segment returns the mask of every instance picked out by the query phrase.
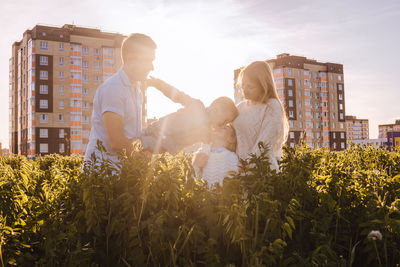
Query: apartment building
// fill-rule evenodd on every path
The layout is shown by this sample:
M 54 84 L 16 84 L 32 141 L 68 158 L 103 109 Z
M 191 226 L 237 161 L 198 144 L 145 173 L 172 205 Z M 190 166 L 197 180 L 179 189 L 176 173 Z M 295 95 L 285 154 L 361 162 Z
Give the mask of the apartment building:
M 356 116 L 347 116 L 345 117 L 346 121 L 346 131 L 347 141 L 369 139 L 369 120 L 367 119 L 357 119 Z
M 57 153 L 65 155 L 75 154 L 84 155 L 89 139 L 94 94 L 99 85 L 116 72 L 121 66 L 121 45 L 125 37 L 121 34 L 105 32 L 98 29 L 81 27 L 67 24 L 61 27 L 38 25 L 24 32 L 22 40 L 15 42 L 12 46 L 12 56 L 9 61 L 9 84 L 10 152 L 17 154 L 22 154 L 31 158 L 38 154 L 46 154 Z M 142 116 L 146 116 L 145 103 Z
M 389 132 L 400 132 L 400 119 L 398 120 L 396 120 L 394 124 L 386 124 L 378 125 L 379 131 L 379 138 L 387 138 Z
M 286 53 L 278 55 L 275 59 L 265 60 L 273 70 L 275 83 L 279 97 L 285 108 L 289 120 L 290 128 L 288 141 L 288 145 L 293 146 L 303 140 L 309 145 L 314 148 L 323 148 L 327 150 L 341 150 L 346 149 L 345 108 L 345 103 L 343 65 L 334 63 L 325 63 L 299 56 L 294 56 Z M 240 102 L 243 98 L 241 91 L 236 84 L 237 79 L 240 69 L 234 70 L 234 91 L 235 101 Z

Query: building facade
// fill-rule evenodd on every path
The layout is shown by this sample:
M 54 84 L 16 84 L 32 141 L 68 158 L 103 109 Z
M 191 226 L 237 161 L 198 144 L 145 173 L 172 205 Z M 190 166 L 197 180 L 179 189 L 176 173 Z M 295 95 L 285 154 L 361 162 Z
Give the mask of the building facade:
M 267 60 L 274 73 L 275 84 L 277 89 L 278 95 L 285 108 L 289 120 L 290 128 L 288 143 L 291 147 L 303 140 L 309 145 L 314 148 L 322 148 L 328 150 L 341 150 L 346 149 L 345 104 L 343 64 L 328 63 L 324 63 L 304 57 L 289 55 L 291 54 L 280 54 L 274 59 Z M 235 101 L 239 102 L 243 99 L 241 89 L 236 86 L 237 79 L 240 69 L 234 70 L 234 89 Z
M 9 62 L 9 87 L 10 149 L 11 153 L 26 155 L 31 158 L 38 154 L 46 154 L 57 153 L 65 155 L 75 154 L 84 155 L 89 139 L 94 94 L 99 85 L 116 72 L 121 66 L 121 45 L 125 37 L 122 34 L 103 32 L 98 29 L 80 27 L 73 25 L 66 25 L 59 27 L 37 25 L 31 30 L 25 31 L 22 40 L 14 43 L 12 47 L 12 56 Z M 146 109 L 142 114 L 146 117 Z
M 346 121 L 346 132 L 347 140 L 349 141 L 354 140 L 358 140 L 369 139 L 369 120 L 367 119 L 357 119 L 356 116 L 347 116 L 345 117 Z
M 388 132 L 400 132 L 400 119 L 398 120 L 396 120 L 394 124 L 388 124 L 378 125 L 379 131 L 379 138 L 387 138 L 388 134 Z

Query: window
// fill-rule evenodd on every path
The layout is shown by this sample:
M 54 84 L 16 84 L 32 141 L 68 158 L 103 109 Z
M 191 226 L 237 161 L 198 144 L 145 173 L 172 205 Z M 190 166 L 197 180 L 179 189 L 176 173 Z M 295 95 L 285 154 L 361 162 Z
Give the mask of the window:
M 341 116 L 339 116 L 340 120 L 343 120 L 344 118 L 343 113 L 338 114 Z
M 289 123 L 290 128 L 293 128 L 294 127 L 294 123 L 295 122 L 291 121 Z
M 89 54 L 89 48 L 88 47 L 84 47 L 83 46 L 82 51 L 83 56 L 88 56 Z
M 100 62 L 96 61 L 95 61 L 93 66 L 95 70 L 99 70 L 100 68 Z
M 345 133 L 343 132 L 340 133 L 340 138 L 344 139 L 345 137 Z
M 330 76 L 330 80 L 333 80 L 333 74 L 331 72 Z
M 64 115 L 63 114 L 59 114 L 59 122 L 64 122 Z
M 338 96 L 339 100 L 343 100 L 343 94 L 339 94 Z
M 48 129 L 40 129 L 40 138 L 48 138 Z
M 64 138 L 64 129 L 59 129 L 59 138 Z
M 338 80 L 341 81 L 342 81 L 342 75 L 338 75 Z
M 289 100 L 289 107 L 293 107 L 293 100 Z
M 333 148 L 336 149 L 336 143 L 333 143 Z
M 82 66 L 82 68 L 87 70 L 88 68 L 89 70 L 89 62 L 87 61 L 83 61 Z
M 48 144 L 46 143 L 40 143 L 40 153 L 48 153 Z
M 344 128 L 344 124 L 342 123 L 340 123 L 340 129 L 343 129 Z
M 40 50 L 48 50 L 48 42 L 42 41 L 40 41 Z
M 333 139 L 336 139 L 336 133 L 334 131 L 333 135 Z
M 61 100 L 59 102 L 59 109 L 64 109 L 64 102 L 65 101 Z
M 339 110 L 343 110 L 343 104 L 341 102 L 339 105 Z
M 83 110 L 89 110 L 89 102 L 83 102 Z
M 82 95 L 85 96 L 89 96 L 89 89 L 87 88 L 83 88 L 82 91 Z
M 94 56 L 100 56 L 100 49 L 96 48 L 94 48 Z
M 65 151 L 65 144 L 64 143 L 60 143 L 59 146 L 59 153 L 64 153 Z
M 298 77 L 299 76 L 301 76 L 301 71 L 299 69 L 297 72 Z
M 40 73 L 40 80 L 48 80 L 48 71 L 45 71 L 41 70 Z
M 89 122 L 89 117 L 87 116 L 82 116 L 82 123 L 84 124 L 88 124 Z
M 48 123 L 48 115 L 46 114 L 41 114 L 40 117 L 40 123 Z
M 47 109 L 48 107 L 48 100 L 44 99 L 41 99 L 40 102 L 40 108 L 43 109 Z
M 336 127 L 334 126 L 336 126 L 334 122 L 332 124 L 332 128 L 335 129 Z
M 48 57 L 46 56 L 40 56 L 40 65 L 44 65 L 47 66 L 48 64 Z
M 294 139 L 294 132 L 290 132 L 290 138 L 293 139 Z
M 59 80 L 62 81 L 64 80 L 64 72 L 59 72 Z
M 332 92 L 331 97 L 331 99 L 334 100 L 334 94 Z
M 333 90 L 333 84 L 330 84 L 330 89 Z
M 83 74 L 83 83 L 89 83 L 89 76 L 85 74 L 84 76 Z
M 288 79 L 288 86 L 293 86 L 293 80 L 292 79 Z
M 94 83 L 96 84 L 100 83 L 100 77 L 96 75 L 95 77 L 94 75 Z
M 59 86 L 59 95 L 64 95 L 64 86 Z
M 295 146 L 295 145 L 292 141 L 290 144 L 291 149 L 292 148 L 296 147 Z
M 294 116 L 294 114 L 292 110 L 289 110 L 289 118 L 293 118 Z
M 343 85 L 342 84 L 338 84 L 338 88 L 340 91 L 343 90 Z
M 288 96 L 293 96 L 293 91 L 292 90 L 288 90 Z
M 40 85 L 40 92 L 39 90 L 40 94 L 48 94 L 48 85 Z
M 290 68 L 287 69 L 287 73 L 290 77 L 292 74 L 292 69 Z
M 298 107 L 301 108 L 302 106 L 302 102 L 300 101 L 298 101 Z
M 314 78 L 317 79 L 318 79 L 318 73 L 314 73 Z
M 60 43 L 59 46 L 59 51 L 64 51 L 64 43 Z
M 299 97 L 303 96 L 302 95 L 301 91 L 299 89 Z
M 341 142 L 341 149 L 345 149 L 345 143 L 343 142 Z
M 298 80 L 298 87 L 302 86 L 301 85 L 301 81 L 299 80 Z
M 303 123 L 301 122 L 299 122 L 299 128 L 303 128 Z
M 65 58 L 61 57 L 59 59 L 59 66 L 64 66 L 64 59 Z

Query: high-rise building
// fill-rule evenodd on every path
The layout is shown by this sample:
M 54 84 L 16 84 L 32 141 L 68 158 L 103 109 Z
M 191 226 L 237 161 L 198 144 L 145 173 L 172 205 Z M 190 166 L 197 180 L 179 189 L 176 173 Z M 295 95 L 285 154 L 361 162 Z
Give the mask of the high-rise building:
M 388 131 L 389 132 L 400 132 L 400 119 L 398 120 L 396 120 L 394 124 L 388 124 L 378 125 L 379 131 L 379 138 L 387 138 Z
M 342 64 L 329 63 L 324 63 L 304 57 L 285 54 L 277 55 L 276 59 L 271 59 L 266 61 L 273 70 L 275 83 L 279 97 L 285 108 L 289 120 L 290 128 L 288 143 L 292 147 L 301 140 L 305 140 L 307 144 L 315 148 L 321 147 L 328 150 L 341 150 L 346 149 L 345 106 L 344 81 Z M 234 70 L 235 92 L 235 101 L 238 102 L 243 99 L 240 88 L 236 86 L 237 79 L 240 69 Z
M 356 116 L 347 116 L 345 117 L 346 121 L 346 131 L 347 141 L 350 142 L 353 140 L 358 140 L 369 139 L 369 120 L 367 119 L 357 119 Z
M 80 27 L 68 24 L 60 27 L 37 25 L 32 29 L 24 32 L 22 40 L 14 43 L 12 47 L 12 56 L 9 62 L 9 81 L 10 152 L 17 154 L 21 154 L 33 157 L 38 154 L 59 153 L 65 155 L 85 153 L 91 127 L 91 119 L 94 94 L 99 85 L 116 72 L 121 66 L 121 45 L 125 37 L 121 34 L 105 32 L 98 29 Z M 146 117 L 146 109 L 142 114 Z

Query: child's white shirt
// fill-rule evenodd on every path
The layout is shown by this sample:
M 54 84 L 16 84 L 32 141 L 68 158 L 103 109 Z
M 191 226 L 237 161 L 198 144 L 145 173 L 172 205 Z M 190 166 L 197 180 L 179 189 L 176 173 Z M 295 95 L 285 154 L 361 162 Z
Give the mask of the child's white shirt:
M 201 178 L 207 181 L 210 186 L 216 183 L 222 184 L 223 179 L 231 172 L 238 172 L 238 168 L 239 164 L 238 156 L 234 153 L 225 148 L 213 148 L 209 145 L 204 145 L 195 153 L 203 153 L 207 154 L 209 158 L 207 164 L 201 172 L 198 167 L 194 166 L 196 173 L 196 178 Z

